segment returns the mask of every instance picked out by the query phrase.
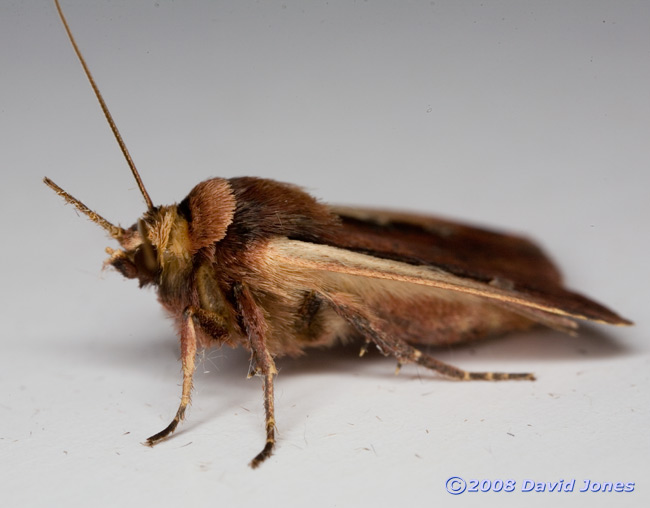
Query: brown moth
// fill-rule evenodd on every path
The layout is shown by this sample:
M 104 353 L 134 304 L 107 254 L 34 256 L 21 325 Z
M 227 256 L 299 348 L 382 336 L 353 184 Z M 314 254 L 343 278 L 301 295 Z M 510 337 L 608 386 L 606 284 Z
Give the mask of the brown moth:
M 183 418 L 190 399 L 197 347 L 241 346 L 250 351 L 256 373 L 262 376 L 266 417 L 266 444 L 250 464 L 254 468 L 271 455 L 275 442 L 274 389 L 275 357 L 300 354 L 305 348 L 331 346 L 342 340 L 360 339 L 364 349 L 371 343 L 401 364 L 415 363 L 457 380 L 534 380 L 530 373 L 468 372 L 437 360 L 416 346 L 453 344 L 526 329 L 539 324 L 572 333 L 577 327 L 576 319 L 616 325 L 632 323 L 591 299 L 563 288 L 559 271 L 536 245 L 521 237 L 501 234 L 431 217 L 402 213 L 327 206 L 293 185 L 257 178 L 212 178 L 196 185 L 179 204 L 155 207 L 144 186 L 73 37 L 57 0 L 55 2 L 64 27 L 147 204 L 147 212 L 133 225 L 126 229 L 112 224 L 45 177 L 44 182 L 67 201 L 107 231 L 120 245 L 121 249 L 106 248 L 110 258 L 105 262 L 128 278 L 137 279 L 140 286 L 155 286 L 161 303 L 180 329 L 183 381 L 181 403 L 170 425 L 147 440 L 151 446 L 171 434 Z

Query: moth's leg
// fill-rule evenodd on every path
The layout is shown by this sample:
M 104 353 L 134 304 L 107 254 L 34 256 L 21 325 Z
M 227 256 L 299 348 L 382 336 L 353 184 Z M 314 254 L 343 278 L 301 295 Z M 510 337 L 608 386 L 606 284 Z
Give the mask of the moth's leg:
M 275 427 L 273 381 L 277 371 L 272 357 L 266 345 L 266 338 L 268 331 L 268 326 L 261 309 L 255 302 L 250 292 L 246 286 L 240 284 L 234 287 L 234 292 L 243 325 L 248 336 L 257 371 L 262 376 L 263 382 L 265 416 L 266 438 L 265 446 L 250 463 L 251 468 L 256 468 L 271 455 L 275 444 Z
M 195 368 L 195 359 L 197 351 L 197 345 L 195 323 L 202 329 L 215 338 L 226 335 L 226 330 L 221 326 L 219 317 L 203 310 L 187 307 L 183 314 L 183 322 L 181 330 L 181 356 L 183 376 L 183 380 L 181 401 L 175 417 L 167 427 L 160 432 L 148 438 L 146 444 L 152 446 L 172 433 L 183 419 L 187 407 L 191 401 L 191 393 L 193 385 L 193 375 Z
M 382 326 L 382 320 L 374 316 L 347 294 L 331 293 L 323 296 L 330 304 L 336 312 L 364 337 L 371 340 L 383 354 L 395 356 L 398 362 L 398 372 L 401 365 L 407 363 L 416 363 L 451 378 L 462 380 L 535 380 L 534 375 L 530 373 L 474 372 L 469 372 L 440 361 L 410 345 L 400 338 L 385 333 Z
M 160 432 L 148 438 L 146 444 L 152 446 L 172 433 L 176 428 L 178 424 L 184 417 L 185 411 L 191 400 L 191 395 L 193 375 L 195 368 L 195 358 L 197 350 L 197 344 L 193 318 L 193 308 L 186 308 L 183 314 L 183 322 L 181 330 L 181 356 L 183 376 L 183 380 L 181 401 L 175 417 L 169 425 Z

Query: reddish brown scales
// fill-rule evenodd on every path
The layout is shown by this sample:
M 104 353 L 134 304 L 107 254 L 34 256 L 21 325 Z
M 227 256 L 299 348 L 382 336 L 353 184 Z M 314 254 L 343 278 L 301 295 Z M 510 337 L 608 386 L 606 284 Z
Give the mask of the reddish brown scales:
M 293 185 L 257 178 L 209 179 L 197 185 L 179 205 L 154 206 L 75 43 L 57 1 L 63 24 L 148 205 L 143 217 L 127 230 L 113 225 L 46 178 L 44 182 L 118 241 L 122 249 L 106 249 L 111 257 L 106 261 L 124 276 L 155 287 L 162 305 L 176 322 L 180 337 L 183 380 L 181 402 L 170 425 L 147 440 L 152 445 L 168 436 L 182 420 L 190 400 L 197 346 L 244 346 L 251 354 L 255 370 L 263 380 L 266 438 L 264 447 L 251 463 L 254 468 L 271 455 L 275 441 L 274 393 L 275 356 L 300 354 L 306 347 L 329 346 L 341 340 L 360 337 L 402 363 L 416 363 L 453 379 L 470 380 L 533 379 L 532 374 L 471 373 L 443 363 L 413 346 L 420 344 L 447 344 L 476 339 L 542 324 L 570 331 L 578 318 L 619 325 L 631 323 L 592 300 L 563 288 L 558 270 L 536 245 L 517 236 L 496 233 L 444 220 L 408 214 L 328 207 Z
M 194 255 L 201 248 L 208 247 L 223 239 L 226 233 L 227 227 L 232 223 L 236 205 L 236 201 L 229 183 L 225 179 L 215 178 L 196 185 L 185 199 L 179 205 L 179 211 L 188 222 L 191 247 L 190 254 Z
M 158 287 L 160 301 L 177 322 L 181 337 L 184 382 L 182 401 L 170 426 L 148 440 L 152 445 L 170 434 L 182 419 L 189 401 L 196 346 L 240 345 L 249 350 L 264 384 L 267 443 L 251 465 L 256 466 L 271 454 L 275 442 L 273 404 L 274 356 L 299 354 L 309 346 L 330 346 L 349 337 L 362 337 L 402 363 L 414 362 L 456 379 L 533 379 L 531 374 L 470 373 L 438 361 L 409 344 L 448 344 L 481 338 L 530 327 L 537 322 L 562 328 L 574 323 L 566 317 L 589 317 L 616 325 L 628 322 L 595 302 L 565 290 L 560 284 L 558 272 L 540 250 L 528 241 L 447 222 L 442 235 L 440 228 L 422 228 L 421 218 L 409 224 L 403 214 L 391 222 L 389 213 L 381 211 L 381 221 L 362 211 L 348 211 L 342 217 L 292 185 L 256 178 L 212 179 L 197 185 L 179 206 L 157 207 L 147 212 L 141 222 L 116 236 L 124 250 L 112 251 L 108 262 L 124 275 Z M 541 267 L 531 281 L 524 277 L 532 259 Z M 155 253 L 156 269 L 152 269 L 143 259 L 146 249 Z M 474 278 L 467 275 L 473 257 L 480 260 L 482 251 L 486 260 L 477 264 Z M 448 262 L 454 247 L 462 254 L 454 267 Z M 203 211 L 214 201 L 216 210 Z M 76 205 L 76 200 L 65 193 L 66 199 Z
M 341 247 L 401 261 L 408 260 L 414 264 L 438 266 L 452 273 L 489 282 L 497 277 L 524 285 L 545 286 L 561 284 L 561 277 L 558 270 L 537 245 L 521 237 L 495 232 L 445 220 L 406 213 L 392 213 L 385 211 L 337 207 L 333 210 L 341 216 L 344 227 L 333 244 Z

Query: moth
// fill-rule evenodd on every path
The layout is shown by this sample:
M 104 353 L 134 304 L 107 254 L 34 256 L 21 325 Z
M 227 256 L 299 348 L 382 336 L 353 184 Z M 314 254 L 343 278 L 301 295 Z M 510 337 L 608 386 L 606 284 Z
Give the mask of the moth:
M 271 455 L 275 444 L 274 379 L 277 373 L 274 359 L 283 355 L 300 355 L 306 348 L 331 346 L 341 341 L 359 340 L 363 351 L 374 344 L 384 355 L 394 356 L 399 364 L 414 363 L 456 380 L 534 380 L 531 373 L 468 372 L 438 360 L 423 350 L 423 346 L 449 345 L 542 325 L 568 332 L 575 331 L 578 319 L 620 326 L 632 323 L 597 302 L 563 287 L 559 271 L 539 247 L 524 238 L 416 214 L 327 206 L 294 185 L 254 177 L 208 179 L 196 185 L 178 205 L 155 206 L 149 195 L 73 37 L 58 0 L 54 0 L 65 30 L 139 187 L 147 207 L 142 217 L 128 229 L 112 224 L 47 178 L 43 182 L 107 232 L 121 247 L 105 249 L 110 256 L 104 263 L 143 286 L 154 286 L 161 304 L 179 328 L 183 379 L 181 402 L 173 419 L 166 428 L 146 440 L 152 446 L 170 435 L 183 419 L 190 401 L 197 349 L 223 345 L 243 347 L 250 352 L 254 372 L 263 379 L 266 443 L 250 465 L 255 468 Z

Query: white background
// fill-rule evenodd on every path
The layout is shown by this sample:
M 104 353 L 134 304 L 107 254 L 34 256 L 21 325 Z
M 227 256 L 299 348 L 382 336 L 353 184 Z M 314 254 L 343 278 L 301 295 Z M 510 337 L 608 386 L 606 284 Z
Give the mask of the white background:
M 393 377 L 394 362 L 375 354 L 359 360 L 356 350 L 312 351 L 304 358 L 280 360 L 276 404 L 279 438 L 275 456 L 254 472 L 246 464 L 263 446 L 263 413 L 259 379 L 246 380 L 248 356 L 239 350 L 207 351 L 197 371 L 194 401 L 187 420 L 173 438 L 150 450 L 139 443 L 169 423 L 180 396 L 177 338 L 151 292 L 101 267 L 109 241 L 101 229 L 79 216 L 40 182 L 45 174 L 112 221 L 130 226 L 145 208 L 77 62 L 51 2 L 3 2 L 0 6 L 0 144 L 2 241 L 0 311 L 0 500 L 4 506 L 331 506 L 388 505 L 541 506 L 639 506 L 648 502 L 649 275 L 650 4 L 643 2 L 263 2 L 67 1 L 64 10 L 156 204 L 180 201 L 195 183 L 212 176 L 254 175 L 297 183 L 327 202 L 416 210 L 524 233 L 539 240 L 564 270 L 568 285 L 598 299 L 637 323 L 634 328 L 586 327 L 577 339 L 546 330 L 434 353 L 437 357 L 471 370 L 535 371 L 537 383 L 462 383 L 443 380 L 412 366 Z M 451 476 L 482 479 L 550 482 L 577 479 L 574 493 L 446 493 L 444 481 Z M 635 493 L 577 493 L 584 480 L 636 483 Z

